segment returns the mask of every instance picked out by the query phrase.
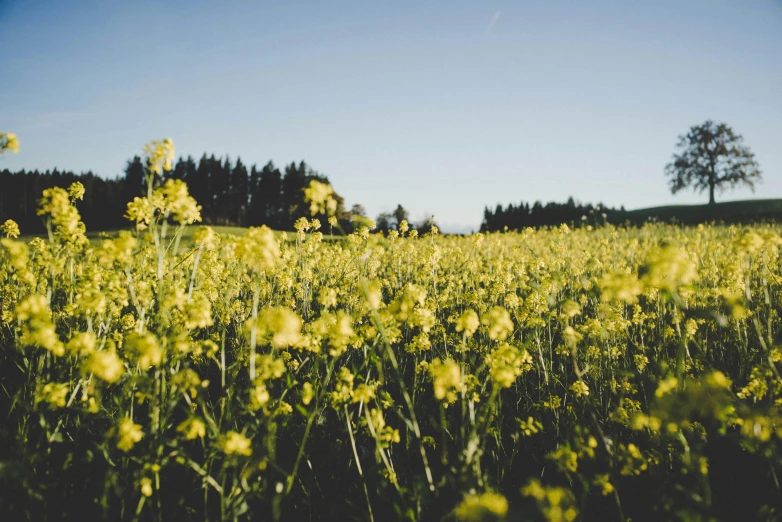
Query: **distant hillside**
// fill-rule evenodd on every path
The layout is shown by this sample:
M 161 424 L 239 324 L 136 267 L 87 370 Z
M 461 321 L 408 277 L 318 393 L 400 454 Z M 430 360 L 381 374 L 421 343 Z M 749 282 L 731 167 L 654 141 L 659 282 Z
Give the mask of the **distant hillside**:
M 525 203 L 509 204 L 504 207 L 499 204 L 494 209 L 485 207 L 481 231 L 487 232 L 507 230 L 519 230 L 530 227 L 536 228 L 557 226 L 564 224 L 576 227 L 586 225 L 600 225 L 606 222 L 618 225 L 628 224 L 640 226 L 649 221 L 687 225 L 694 225 L 710 222 L 719 222 L 727 224 L 737 224 L 775 221 L 782 222 L 782 199 L 765 199 L 723 202 L 712 205 L 674 205 L 631 210 L 613 208 L 600 204 L 581 204 L 570 197 L 566 203 L 551 202 L 544 204 L 537 200 L 534 204 Z
M 712 221 L 730 223 L 746 223 L 762 221 L 782 221 L 782 199 L 759 199 L 738 201 L 722 202 L 711 205 L 674 205 L 631 210 L 618 213 L 611 221 L 615 223 L 629 221 L 635 224 L 641 224 L 650 220 L 656 220 L 662 222 L 673 222 L 688 225 L 693 225 Z

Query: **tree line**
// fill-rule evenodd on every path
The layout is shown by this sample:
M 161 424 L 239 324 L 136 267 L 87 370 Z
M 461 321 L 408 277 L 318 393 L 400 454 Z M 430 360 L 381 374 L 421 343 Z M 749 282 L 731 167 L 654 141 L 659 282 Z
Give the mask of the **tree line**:
M 178 160 L 171 171 L 166 173 L 165 177 L 183 180 L 187 183 L 190 193 L 202 207 L 202 218 L 206 224 L 232 226 L 255 226 L 266 225 L 274 229 L 291 230 L 299 217 L 309 217 L 309 204 L 304 201 L 304 190 L 312 180 L 330 184 L 328 177 L 314 170 L 303 161 L 298 163 L 292 162 L 280 170 L 271 161 L 261 168 L 245 165 L 239 157 L 233 164 L 229 157 L 221 158 L 204 154 L 197 162 L 190 156 Z M 127 164 L 125 180 L 130 187 L 144 186 L 144 166 L 141 158 L 135 157 Z M 334 193 L 334 199 L 338 202 L 337 217 L 348 222 L 352 214 L 344 209 L 344 198 Z M 325 225 L 326 216 L 319 216 Z
M 280 170 L 271 161 L 261 168 L 245 165 L 239 157 L 234 163 L 228 157 L 222 158 L 204 154 L 197 162 L 191 156 L 180 158 L 164 177 L 180 179 L 187 183 L 191 194 L 202 207 L 202 219 L 205 224 L 233 226 L 255 226 L 266 225 L 277 230 L 292 230 L 296 220 L 309 214 L 309 204 L 304 201 L 304 189 L 312 179 L 329 184 L 328 178 L 314 170 L 303 161 L 291 163 Z M 44 189 L 54 187 L 66 187 L 78 180 L 86 189 L 84 199 L 77 204 L 87 230 L 103 230 L 127 227 L 124 215 L 128 203 L 145 192 L 145 163 L 138 155 L 127 162 L 124 177 L 104 179 L 91 172 L 77 173 L 55 169 L 42 172 L 36 170 L 11 172 L 7 169 L 0 171 L 0 223 L 10 218 L 17 222 L 24 233 L 34 234 L 46 231 L 41 219 L 36 213 L 37 203 Z M 345 230 L 351 230 L 355 215 L 365 217 L 363 207 L 356 205 L 349 211 L 344 208 L 344 199 L 337 194 L 333 194 L 338 203 L 337 216 Z M 317 216 L 325 226 L 327 216 Z
M 722 219 L 741 222 L 764 218 L 760 215 L 744 215 L 722 216 L 715 208 L 715 193 L 739 186 L 746 186 L 754 191 L 755 185 L 763 179 L 760 168 L 751 150 L 743 144 L 743 137 L 724 124 L 706 120 L 703 124 L 692 126 L 686 134 L 679 136 L 676 153 L 665 169 L 673 195 L 687 188 L 709 192 L 709 212 L 698 210 L 697 214 L 686 216 L 693 222 L 707 219 Z M 495 209 L 485 208 L 481 231 L 516 230 L 529 227 L 557 226 L 564 223 L 577 226 L 581 224 L 618 223 L 629 222 L 641 225 L 645 216 L 628 214 L 623 207 L 617 210 L 600 205 L 595 206 L 578 204 L 571 197 L 565 204 L 551 202 L 544 205 L 538 201 L 531 206 L 523 202 L 518 205 L 509 204 L 506 208 L 498 204 Z M 766 217 L 777 217 L 773 213 Z
M 483 220 L 480 230 L 484 232 L 490 232 L 506 230 L 518 230 L 529 227 L 537 228 L 565 224 L 574 226 L 603 224 L 607 222 L 622 222 L 627 215 L 623 206 L 619 209 L 607 207 L 601 204 L 594 205 L 577 203 L 571 196 L 566 203 L 551 202 L 544 204 L 538 200 L 532 204 L 522 202 L 517 205 L 511 203 L 504 207 L 499 203 L 493 211 L 490 207 L 485 207 Z
M 312 179 L 329 184 L 327 177 L 310 168 L 304 161 L 290 163 L 281 171 L 271 161 L 259 170 L 254 164 L 248 168 L 239 158 L 236 162 L 204 154 L 197 162 L 191 157 L 181 158 L 165 176 L 185 180 L 193 197 L 201 204 L 203 223 L 215 225 L 252 226 L 266 225 L 279 230 L 291 230 L 297 219 L 308 215 L 308 206 L 304 200 L 304 189 Z M 0 171 L 0 222 L 11 219 L 17 222 L 25 233 L 41 233 L 45 228 L 36 213 L 38 199 L 44 189 L 55 186 L 66 187 L 75 181 L 81 181 L 86 189 L 85 200 L 78 205 L 87 229 L 103 230 L 127 226 L 124 216 L 126 204 L 145 190 L 145 164 L 137 155 L 127 163 L 124 178 L 103 179 L 90 172 L 79 174 L 57 171 Z M 743 145 L 743 138 L 726 125 L 708 121 L 692 127 L 688 133 L 679 137 L 678 151 L 665 169 L 672 193 L 691 187 L 697 191 L 709 190 L 709 205 L 714 206 L 716 192 L 742 185 L 754 188 L 762 179 L 760 168 L 749 148 Z M 558 225 L 565 223 L 577 226 L 582 224 L 621 223 L 630 217 L 625 210 L 577 203 L 571 198 L 565 203 L 546 203 L 497 205 L 495 209 L 485 208 L 481 230 L 486 232 Z M 338 203 L 337 216 L 344 230 L 351 231 L 356 220 L 368 223 L 364 207 L 355 204 L 348 212 L 344 207 L 344 199 L 334 193 L 334 198 Z M 377 218 L 377 230 L 383 232 L 396 228 L 409 217 L 407 211 L 399 204 L 394 211 L 381 213 Z M 18 152 L 19 146 L 15 133 L 0 133 L 0 151 Z M 422 234 L 434 225 L 433 217 L 417 226 Z

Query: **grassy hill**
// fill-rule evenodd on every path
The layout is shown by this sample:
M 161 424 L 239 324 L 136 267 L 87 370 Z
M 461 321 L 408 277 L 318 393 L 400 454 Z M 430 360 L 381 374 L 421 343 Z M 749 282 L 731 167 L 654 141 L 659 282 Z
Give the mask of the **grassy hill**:
M 689 225 L 712 222 L 730 224 L 744 224 L 762 222 L 782 222 L 782 199 L 759 199 L 723 202 L 712 205 L 675 205 L 655 207 L 624 211 L 617 211 L 608 217 L 609 222 L 616 224 L 630 223 L 639 226 L 651 221 Z M 111 238 L 117 236 L 118 230 L 107 230 L 105 231 L 87 231 L 87 237 L 93 245 L 98 245 L 103 238 Z M 246 234 L 248 228 L 227 226 L 211 226 L 219 235 L 233 235 L 242 236 Z M 189 246 L 192 235 L 198 227 L 198 225 L 185 227 L 182 238 L 183 246 Z M 329 235 L 327 230 L 322 230 L 325 241 L 338 240 L 340 236 Z M 47 237 L 41 234 L 37 235 L 22 235 L 21 240 L 28 241 L 34 237 Z M 295 236 L 295 232 L 286 232 L 291 241 Z M 169 228 L 169 234 L 173 234 L 175 228 Z M 275 231 L 277 235 L 285 232 Z
M 116 228 L 111 230 L 97 231 L 87 231 L 86 235 L 91 244 L 96 246 L 100 244 L 103 239 L 108 239 L 116 237 L 119 232 Z M 213 230 L 222 236 L 229 235 L 242 236 L 246 235 L 248 228 L 243 227 L 225 226 L 210 226 Z M 183 232 L 181 241 L 182 247 L 190 247 L 193 234 L 201 225 L 193 225 L 191 226 L 186 226 Z M 46 234 L 23 234 L 19 239 L 26 242 L 30 240 L 34 237 L 40 237 L 46 239 Z M 331 235 L 327 233 L 329 229 L 325 229 L 323 238 L 324 241 L 333 241 L 339 239 L 339 236 Z M 275 235 L 286 234 L 289 240 L 295 240 L 295 232 L 287 232 L 274 230 Z M 176 228 L 170 227 L 168 233 L 168 240 L 172 239 Z
M 622 219 L 618 222 L 630 221 L 636 224 L 640 224 L 652 220 L 663 222 L 673 222 L 688 225 L 711 222 L 738 223 L 746 223 L 766 221 L 777 221 L 782 222 L 782 199 L 758 199 L 752 200 L 721 202 L 711 205 L 676 205 L 647 208 L 627 211 L 621 215 Z M 612 221 L 617 222 L 616 218 Z

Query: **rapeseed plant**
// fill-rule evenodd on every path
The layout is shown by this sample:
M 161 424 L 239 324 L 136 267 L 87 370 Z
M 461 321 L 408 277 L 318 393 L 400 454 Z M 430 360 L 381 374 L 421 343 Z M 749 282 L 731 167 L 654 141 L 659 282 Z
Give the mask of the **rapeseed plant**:
M 679 227 L 659 224 L 627 229 L 610 225 L 453 237 L 433 231 L 421 238 L 405 221 L 386 236 L 372 233 L 373 223 L 356 222 L 356 232 L 324 242 L 318 219 L 301 218 L 294 234 L 278 234 L 265 227 L 249 229 L 245 236 L 222 235 L 200 226 L 189 241 L 182 238 L 184 227 L 200 222 L 200 208 L 181 180 L 165 179 L 174 157 L 173 142 L 164 139 L 146 146 L 146 191 L 127 205 L 132 229 L 89 243 L 78 210 L 84 186 L 45 190 L 38 211 L 48 228 L 47 239 L 16 240 L 22 231 L 11 220 L 0 226 L 0 382 L 4 396 L 1 469 L 0 506 L 15 519 L 44 519 L 57 505 L 62 519 L 353 520 L 573 520 L 706 519 L 718 516 L 724 503 L 750 498 L 726 486 L 721 445 L 736 449 L 761 501 L 746 509 L 773 511 L 782 459 L 782 351 L 778 338 L 782 290 L 779 225 Z M 306 190 L 311 209 L 340 233 L 332 187 L 314 181 Z

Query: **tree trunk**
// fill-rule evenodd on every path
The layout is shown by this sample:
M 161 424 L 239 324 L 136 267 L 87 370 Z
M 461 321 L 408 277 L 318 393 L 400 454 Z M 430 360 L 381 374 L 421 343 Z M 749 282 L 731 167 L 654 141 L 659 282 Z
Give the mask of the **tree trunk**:
M 710 197 L 709 201 L 709 205 L 714 205 L 715 203 L 715 199 L 714 195 L 715 191 L 715 185 L 716 184 L 712 183 L 709 186 L 709 193 Z

